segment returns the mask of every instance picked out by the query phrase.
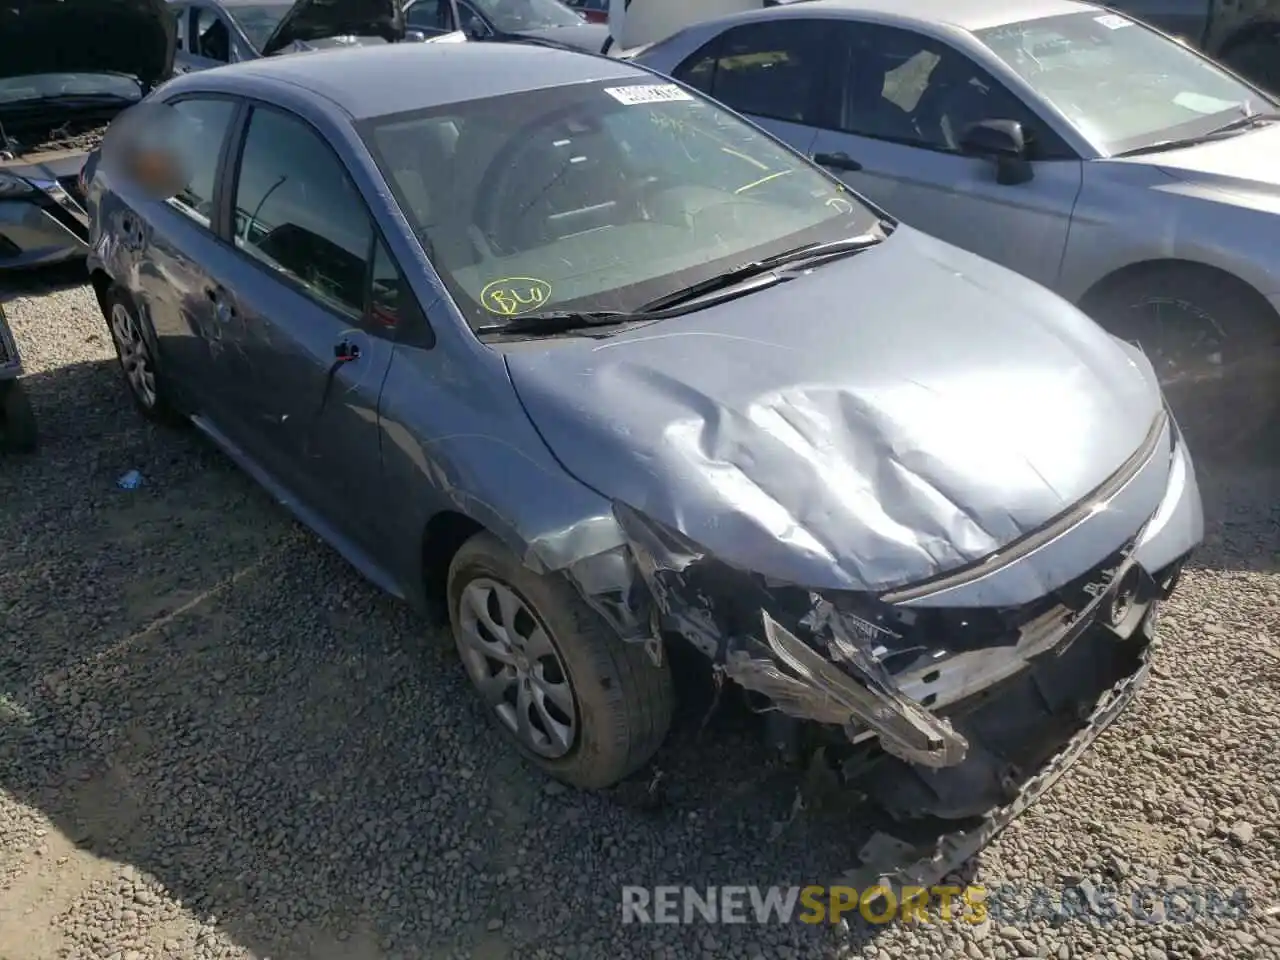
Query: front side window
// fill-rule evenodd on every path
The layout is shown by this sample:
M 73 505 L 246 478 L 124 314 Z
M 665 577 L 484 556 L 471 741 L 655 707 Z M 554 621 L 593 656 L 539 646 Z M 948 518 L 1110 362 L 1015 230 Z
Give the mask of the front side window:
M 472 0 L 472 5 L 500 31 L 510 33 L 543 28 L 581 25 L 582 21 L 578 14 L 557 0 Z
M 195 32 L 196 53 L 204 58 L 222 63 L 230 63 L 231 51 L 231 41 L 230 32 L 226 24 L 212 9 L 200 8 L 197 12 Z
M 288 3 L 243 4 L 237 3 L 226 7 L 236 24 L 255 49 L 261 51 L 269 38 L 291 7 Z
M 754 23 L 730 29 L 675 70 L 675 77 L 740 112 L 763 118 L 810 124 L 816 123 L 830 46 L 823 21 L 782 19 L 767 23 Z
M 967 128 L 984 120 L 1013 120 L 1023 125 L 1030 159 L 1051 159 L 1070 153 L 1064 144 L 1028 110 L 1022 102 L 969 58 L 955 49 L 908 30 L 862 24 L 841 24 L 834 26 L 850 50 L 837 126 L 844 132 L 947 152 L 961 152 L 961 140 Z
M 234 202 L 234 242 L 237 247 L 274 270 L 283 273 L 331 309 L 359 319 L 364 315 L 367 266 L 374 234 L 371 218 L 359 193 L 330 147 L 303 121 L 272 109 L 256 108 L 251 115 L 239 165 Z
M 1114 154 L 1153 145 L 1161 141 L 1202 135 L 1249 112 L 1274 110 L 1277 105 L 1185 47 L 1119 14 L 1088 11 L 1007 24 L 975 32 L 978 39 L 1018 74 L 1044 99 L 1060 111 L 1080 132 L 1105 153 Z
M 864 233 L 877 219 L 851 193 L 792 152 L 714 104 L 671 84 L 592 82 L 473 101 L 361 122 L 360 130 L 381 171 L 451 293 L 474 327 L 494 323 L 495 319 L 551 309 L 634 311 L 646 302 L 749 261 L 801 245 Z
M 205 226 L 209 226 L 213 215 L 214 192 L 218 162 L 226 136 L 235 112 L 233 101 L 220 99 L 186 99 L 169 103 L 181 120 L 179 146 L 188 175 L 187 184 L 171 201 L 173 205 Z
M 409 28 L 435 33 L 450 32 L 454 29 L 451 7 L 448 0 L 419 0 L 406 10 L 406 22 Z

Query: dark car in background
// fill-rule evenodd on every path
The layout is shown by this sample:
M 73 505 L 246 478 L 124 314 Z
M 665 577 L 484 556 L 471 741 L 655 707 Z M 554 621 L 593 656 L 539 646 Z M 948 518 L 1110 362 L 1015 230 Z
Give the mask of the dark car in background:
M 279 54 L 340 46 L 385 44 L 406 39 L 404 20 L 396 0 L 299 0 L 295 3 L 275 0 L 176 0 L 170 4 L 178 25 L 175 72 L 182 73 Z
M 609 29 L 606 23 L 589 22 L 560 0 L 412 0 L 403 8 L 408 27 L 430 37 L 461 30 L 472 40 L 505 41 L 531 41 L 594 53 L 602 52 L 609 38 Z
M 174 23 L 163 0 L 62 0 L 56 4 L 16 0 L 0 7 L 0 269 L 44 266 L 83 257 L 89 230 L 80 175 L 87 152 L 97 146 L 112 119 L 170 76 L 174 51 Z
M 1232 0 L 1113 0 L 1106 5 L 1142 20 L 1204 51 L 1250 81 L 1273 93 L 1280 93 L 1280 0 L 1253 0 L 1243 3 Z

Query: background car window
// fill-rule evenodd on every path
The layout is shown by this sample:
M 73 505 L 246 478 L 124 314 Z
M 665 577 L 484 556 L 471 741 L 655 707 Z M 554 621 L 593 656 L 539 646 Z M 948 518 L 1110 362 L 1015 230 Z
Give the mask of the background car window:
M 284 16 L 291 8 L 291 4 L 287 2 L 280 3 L 248 4 L 237 3 L 228 7 L 230 15 L 236 24 L 256 50 L 261 50 Z
M 230 33 L 226 25 L 215 12 L 207 8 L 200 8 L 197 12 L 195 35 L 196 43 L 196 53 L 202 57 L 224 63 L 230 62 Z
M 976 32 L 979 39 L 1102 150 L 1113 154 L 1167 140 L 1203 134 L 1248 112 L 1276 110 L 1276 103 L 1243 84 L 1197 53 L 1123 16 L 1089 11 L 1014 23 Z
M 1015 96 L 969 58 L 955 49 L 909 31 L 891 28 L 846 24 L 839 26 L 850 55 L 836 124 L 845 132 L 948 152 L 958 152 L 965 128 L 982 120 L 1001 119 L 1018 121 L 1023 126 L 1032 159 L 1050 159 L 1070 154 L 1065 145 Z
M 236 246 L 276 270 L 285 272 L 329 307 L 358 318 L 363 315 L 366 266 L 373 236 L 371 218 L 358 192 L 329 146 L 304 122 L 277 111 L 259 108 L 250 117 L 235 188 L 234 225 Z
M 231 100 L 213 99 L 188 99 L 169 104 L 185 123 L 187 132 L 184 136 L 183 153 L 191 175 L 185 188 L 171 200 L 172 205 L 204 225 L 209 225 L 213 215 L 214 189 L 220 153 L 235 110 L 235 105 Z
M 675 70 L 676 77 L 740 112 L 764 118 L 811 124 L 817 123 L 821 96 L 825 78 L 828 46 L 822 21 L 784 19 L 769 23 L 753 23 L 728 30 Z
M 409 28 L 436 33 L 441 32 L 450 32 L 454 29 L 451 6 L 446 0 L 420 0 L 409 8 L 406 14 L 406 22 Z
M 525 30 L 578 25 L 582 23 L 580 16 L 557 0 L 474 0 L 473 6 L 501 31 L 514 33 Z

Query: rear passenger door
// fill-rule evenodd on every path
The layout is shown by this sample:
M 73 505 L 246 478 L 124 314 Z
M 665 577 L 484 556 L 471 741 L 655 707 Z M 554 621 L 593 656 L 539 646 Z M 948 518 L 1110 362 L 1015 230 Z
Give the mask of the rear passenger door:
M 674 77 L 745 115 L 799 151 L 807 153 L 825 116 L 830 112 L 832 84 L 831 55 L 834 46 L 823 21 L 787 18 L 769 22 L 750 23 L 729 29 L 704 46 L 673 71 Z
M 235 254 L 227 259 L 216 293 L 235 319 L 240 351 L 250 369 L 241 389 L 239 421 L 247 425 L 256 456 L 287 488 L 349 537 L 369 543 L 381 479 L 378 416 L 378 401 L 394 348 L 402 275 L 388 253 L 366 205 L 336 153 L 314 128 L 297 116 L 259 104 L 250 111 L 228 190 L 231 202 L 227 227 Z

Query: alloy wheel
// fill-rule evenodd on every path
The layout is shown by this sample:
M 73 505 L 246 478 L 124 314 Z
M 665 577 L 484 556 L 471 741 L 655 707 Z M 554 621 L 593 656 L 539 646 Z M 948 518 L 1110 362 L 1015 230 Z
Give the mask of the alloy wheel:
M 153 408 L 157 401 L 154 366 L 147 343 L 137 321 L 125 305 L 116 303 L 112 305 L 110 326 L 118 351 L 120 362 L 131 390 L 140 402 L 148 409 Z
M 490 708 L 525 747 L 540 756 L 553 760 L 569 753 L 577 740 L 578 718 L 576 700 L 567 669 L 546 626 L 512 588 L 493 579 L 477 578 L 468 583 L 460 595 L 457 644 L 468 674 Z

